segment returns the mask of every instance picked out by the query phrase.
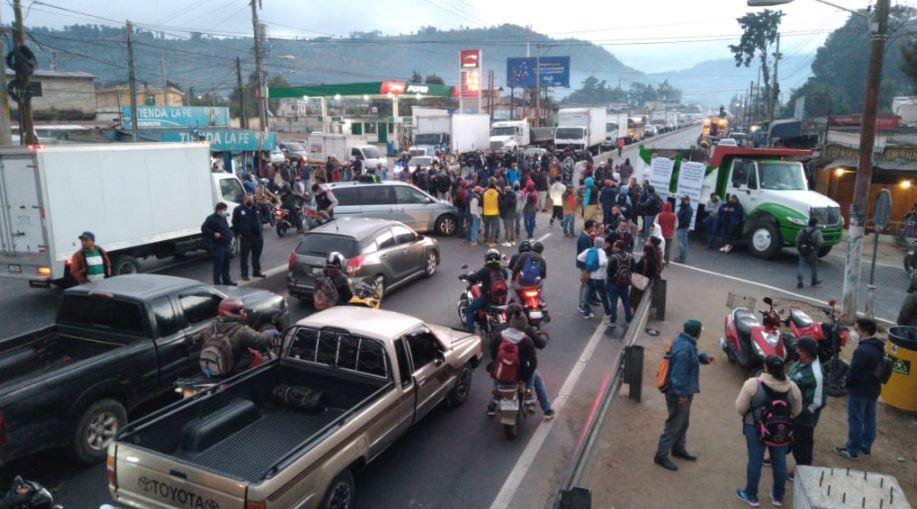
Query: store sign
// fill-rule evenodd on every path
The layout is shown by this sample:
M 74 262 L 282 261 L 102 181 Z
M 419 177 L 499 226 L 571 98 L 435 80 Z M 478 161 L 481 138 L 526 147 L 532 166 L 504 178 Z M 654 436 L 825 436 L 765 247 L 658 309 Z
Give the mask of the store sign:
M 412 93 L 427 94 L 429 91 L 429 86 L 425 85 L 415 84 L 411 84 L 407 86 L 406 92 L 410 94 Z
M 471 69 L 462 71 L 462 97 L 479 97 L 481 89 L 480 69 Z
M 461 69 L 479 69 L 481 66 L 481 50 L 461 50 L 460 55 L 460 65 Z
M 138 126 L 139 128 L 162 127 L 228 127 L 230 119 L 229 108 L 225 107 L 147 106 L 137 106 Z M 122 123 L 125 129 L 133 127 L 131 111 L 130 106 L 122 106 Z
M 383 81 L 380 90 L 380 94 L 390 94 L 399 95 L 405 93 L 406 83 L 399 81 Z
M 161 131 L 161 142 L 191 142 L 208 141 L 211 150 L 216 152 L 225 151 L 237 151 L 272 150 L 276 145 L 276 134 L 272 132 L 266 132 L 243 129 L 199 129 L 201 130 Z

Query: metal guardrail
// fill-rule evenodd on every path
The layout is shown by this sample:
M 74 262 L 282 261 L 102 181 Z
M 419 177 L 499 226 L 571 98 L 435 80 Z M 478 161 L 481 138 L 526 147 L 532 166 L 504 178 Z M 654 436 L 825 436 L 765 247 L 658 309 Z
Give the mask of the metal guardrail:
M 606 372 L 592 405 L 586 422 L 576 444 L 571 459 L 566 468 L 558 490 L 548 501 L 545 509 L 589 509 L 591 505 L 591 491 L 580 486 L 583 476 L 593 457 L 600 432 L 615 396 L 622 382 L 625 352 L 636 343 L 638 336 L 644 329 L 649 318 L 650 310 L 654 305 L 654 291 L 645 292 L 637 308 L 632 321 L 623 339 L 624 347 L 618 354 Z

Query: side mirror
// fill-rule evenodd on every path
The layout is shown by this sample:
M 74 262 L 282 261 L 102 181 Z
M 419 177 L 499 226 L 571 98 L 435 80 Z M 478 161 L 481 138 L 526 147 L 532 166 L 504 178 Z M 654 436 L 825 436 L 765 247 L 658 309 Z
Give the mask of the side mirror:
M 441 365 L 445 362 L 445 358 L 444 354 L 440 351 L 437 350 L 434 355 L 434 362 L 436 366 L 440 366 Z

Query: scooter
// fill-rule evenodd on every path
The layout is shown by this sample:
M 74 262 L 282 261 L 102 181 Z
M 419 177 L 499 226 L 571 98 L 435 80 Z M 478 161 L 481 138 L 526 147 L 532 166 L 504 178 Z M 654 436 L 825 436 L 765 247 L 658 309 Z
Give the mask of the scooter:
M 21 476 L 16 476 L 13 480 L 12 484 L 9 490 L 0 500 L 0 509 L 64 509 L 61 505 L 54 504 L 53 498 L 48 490 L 36 482 L 24 480 Z
M 526 416 L 534 412 L 534 401 L 524 382 L 519 382 L 515 385 L 497 384 L 493 391 L 493 395 L 498 401 L 497 411 L 499 420 L 502 425 L 505 435 L 510 441 L 518 436 L 518 430 Z
M 547 304 L 541 297 L 543 285 L 539 277 L 535 286 L 521 286 L 516 290 L 518 298 L 525 312 L 529 324 L 539 329 L 542 324 L 549 323 L 551 319 L 547 309 Z
M 500 305 L 489 304 L 479 310 L 475 318 L 476 323 L 482 331 L 488 335 L 492 334 L 499 326 L 506 321 L 506 304 Z M 466 283 L 466 288 L 460 295 L 457 304 L 457 311 L 462 325 L 467 328 L 470 324 L 466 323 L 465 311 L 472 301 L 478 298 L 482 295 L 481 283 L 477 283 L 471 284 L 468 279 L 468 275 L 462 274 L 458 278 Z
M 829 316 L 829 322 L 817 322 L 797 306 L 789 305 L 787 317 L 783 322 L 790 330 L 785 339 L 789 359 L 798 359 L 796 343 L 800 337 L 807 336 L 815 340 L 819 346 L 818 356 L 823 372 L 826 393 L 832 396 L 843 396 L 847 394 L 846 383 L 849 366 L 847 362 L 839 358 L 840 352 L 851 338 L 857 334 L 845 326 L 840 325 L 840 315 L 835 311 L 836 299 L 828 300 L 829 308 L 823 311 Z
M 769 310 L 761 311 L 764 319 L 760 323 L 754 313 L 746 308 L 738 307 L 732 310 L 725 320 L 724 327 L 725 336 L 720 340 L 721 346 L 730 363 L 737 364 L 750 374 L 754 375 L 760 372 L 766 358 L 771 355 L 776 355 L 782 358 L 786 356 L 784 341 L 780 334 L 779 328 L 781 324 L 780 315 L 773 309 L 773 300 L 766 296 L 763 301 L 769 305 Z

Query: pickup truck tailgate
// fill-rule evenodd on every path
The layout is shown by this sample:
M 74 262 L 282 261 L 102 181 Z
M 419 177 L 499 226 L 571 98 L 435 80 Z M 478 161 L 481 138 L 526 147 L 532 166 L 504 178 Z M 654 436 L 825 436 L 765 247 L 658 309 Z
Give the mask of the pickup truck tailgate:
M 173 459 L 145 449 L 133 447 L 120 443 L 109 449 L 109 454 L 115 452 L 114 457 L 115 485 L 108 484 L 115 502 L 138 508 L 225 509 L 241 509 L 245 506 L 246 485 L 179 462 Z

